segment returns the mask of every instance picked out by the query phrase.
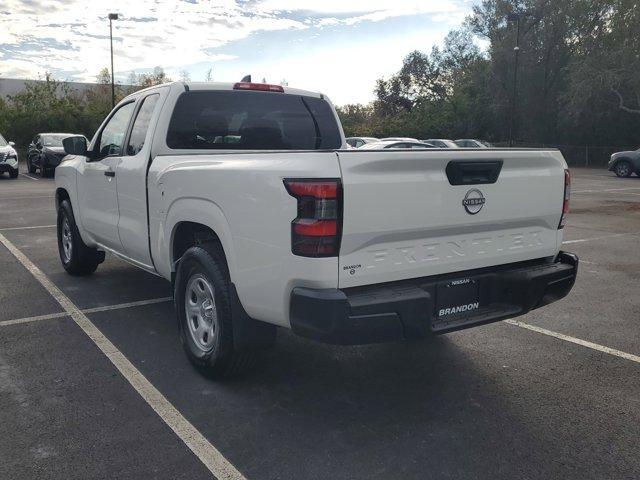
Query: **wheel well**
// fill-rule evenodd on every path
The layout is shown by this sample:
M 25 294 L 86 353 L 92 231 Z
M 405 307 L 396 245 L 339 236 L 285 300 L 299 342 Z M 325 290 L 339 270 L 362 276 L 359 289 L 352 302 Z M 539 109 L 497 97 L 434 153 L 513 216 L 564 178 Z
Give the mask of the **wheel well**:
M 205 225 L 193 222 L 180 222 L 175 228 L 172 247 L 172 258 L 174 265 L 188 249 L 193 246 L 205 243 L 217 243 L 224 254 L 220 240 L 216 233 L 212 229 Z
M 65 200 L 70 200 L 70 197 L 67 191 L 63 188 L 58 188 L 56 191 L 55 196 L 56 208 L 59 207 L 60 203 Z

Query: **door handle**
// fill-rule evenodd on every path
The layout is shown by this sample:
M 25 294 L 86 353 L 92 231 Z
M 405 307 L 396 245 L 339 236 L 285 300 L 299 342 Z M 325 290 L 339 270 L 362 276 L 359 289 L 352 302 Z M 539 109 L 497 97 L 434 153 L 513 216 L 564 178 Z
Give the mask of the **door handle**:
M 108 177 L 115 177 L 115 171 L 112 171 L 108 170 L 104 172 L 104 175 Z

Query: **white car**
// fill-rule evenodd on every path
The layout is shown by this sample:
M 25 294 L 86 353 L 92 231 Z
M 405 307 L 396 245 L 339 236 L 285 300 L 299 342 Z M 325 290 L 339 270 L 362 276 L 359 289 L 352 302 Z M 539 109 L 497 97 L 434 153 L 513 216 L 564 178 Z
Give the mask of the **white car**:
M 354 148 L 358 148 L 364 145 L 370 143 L 377 142 L 380 140 L 379 139 L 372 137 L 347 137 L 345 140 L 348 145 Z
M 414 138 L 408 137 L 386 137 L 388 138 L 383 138 L 379 140 L 384 142 L 389 141 L 396 141 L 415 142 L 419 142 L 419 140 Z
M 277 326 L 318 341 L 337 344 L 360 344 L 420 338 L 520 315 L 566 296 L 573 286 L 579 264 L 576 256 L 560 251 L 568 206 L 569 176 L 565 161 L 558 150 L 451 151 L 422 149 L 348 150 L 333 104 L 322 94 L 276 85 L 248 83 L 179 83 L 139 90 L 121 101 L 99 128 L 89 146 L 81 135 L 63 140 L 67 155 L 55 171 L 58 245 L 62 266 L 73 276 L 93 273 L 108 252 L 172 283 L 181 339 L 191 363 L 215 376 L 234 375 L 250 363 L 256 351 L 272 344 Z
M 6 171 L 12 179 L 18 178 L 19 171 L 18 154 L 14 147 L 16 146 L 13 141 L 7 142 L 0 134 L 0 176 Z
M 423 142 L 417 141 L 379 141 L 377 142 L 368 143 L 358 148 L 361 149 L 372 150 L 387 149 L 417 149 L 434 148 L 434 146 Z

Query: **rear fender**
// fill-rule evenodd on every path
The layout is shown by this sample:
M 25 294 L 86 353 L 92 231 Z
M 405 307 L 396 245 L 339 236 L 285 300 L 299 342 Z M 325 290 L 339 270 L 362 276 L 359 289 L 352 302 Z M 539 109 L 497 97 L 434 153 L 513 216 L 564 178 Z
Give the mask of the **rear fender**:
M 230 228 L 227 220 L 219 206 L 212 201 L 200 198 L 183 198 L 175 201 L 168 208 L 163 236 L 160 240 L 160 251 L 165 253 L 157 258 L 165 259 L 161 265 L 157 265 L 158 271 L 166 278 L 170 278 L 175 269 L 176 263 L 179 259 L 173 257 L 174 236 L 178 225 L 183 222 L 191 222 L 203 225 L 211 229 L 219 238 L 225 254 L 231 280 L 235 279 L 237 266 Z

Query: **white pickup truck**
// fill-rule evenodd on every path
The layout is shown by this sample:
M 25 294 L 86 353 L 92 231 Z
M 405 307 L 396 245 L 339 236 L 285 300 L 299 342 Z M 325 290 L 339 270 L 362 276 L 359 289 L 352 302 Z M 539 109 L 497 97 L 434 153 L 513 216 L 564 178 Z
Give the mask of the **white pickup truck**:
M 89 146 L 83 136 L 64 139 L 67 156 L 55 172 L 59 253 L 65 269 L 72 275 L 92 274 L 108 252 L 172 282 L 180 335 L 188 357 L 197 366 L 218 377 L 235 374 L 248 364 L 255 351 L 274 342 L 276 327 L 289 328 L 298 335 L 333 344 L 363 344 L 425 337 L 520 315 L 566 296 L 576 281 L 578 257 L 560 251 L 571 178 L 559 151 L 498 149 L 348 150 L 340 123 L 330 100 L 321 94 L 276 85 L 241 83 L 171 83 L 139 91 L 121 101 L 99 128 Z

